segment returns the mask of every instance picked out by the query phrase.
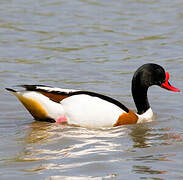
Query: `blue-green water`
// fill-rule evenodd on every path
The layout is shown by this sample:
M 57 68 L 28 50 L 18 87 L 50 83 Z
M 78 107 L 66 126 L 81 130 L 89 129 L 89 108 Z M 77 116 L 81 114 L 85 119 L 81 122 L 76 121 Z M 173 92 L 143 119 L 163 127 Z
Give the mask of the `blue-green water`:
M 3 89 L 18 84 L 43 84 L 66 88 L 89 90 L 105 94 L 117 99 L 135 111 L 131 91 L 131 79 L 135 70 L 142 64 L 150 62 L 162 65 L 170 74 L 170 81 L 178 88 L 183 89 L 183 39 L 183 6 L 182 1 L 176 0 L 172 1 L 154 0 L 116 0 L 112 1 L 106 0 L 97 1 L 93 0 L 51 0 L 36 0 L 1 0 L 0 5 L 0 98 L 0 179 L 33 179 L 56 180 L 61 179 L 72 180 L 95 179 L 93 180 L 108 179 L 151 179 L 156 180 L 183 179 L 182 162 L 183 157 L 182 152 L 183 148 L 182 137 L 183 129 L 182 125 L 183 115 L 183 97 L 182 92 L 178 93 L 169 92 L 157 87 L 152 87 L 149 91 L 149 100 L 152 108 L 155 113 L 155 120 L 150 123 L 106 129 L 96 130 L 47 123 L 35 122 L 18 101 L 18 100 Z

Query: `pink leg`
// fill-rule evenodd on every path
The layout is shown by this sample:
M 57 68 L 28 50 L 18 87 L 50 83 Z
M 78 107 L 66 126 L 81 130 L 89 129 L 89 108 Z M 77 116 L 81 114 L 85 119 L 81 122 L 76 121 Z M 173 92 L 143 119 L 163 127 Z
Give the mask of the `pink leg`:
M 66 123 L 67 122 L 67 118 L 64 116 L 59 117 L 56 121 L 58 123 Z

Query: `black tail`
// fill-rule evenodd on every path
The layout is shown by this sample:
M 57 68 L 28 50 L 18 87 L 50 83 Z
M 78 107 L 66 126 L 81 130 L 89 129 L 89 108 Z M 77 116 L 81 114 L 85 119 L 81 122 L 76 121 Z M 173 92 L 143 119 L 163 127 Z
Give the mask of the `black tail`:
M 7 90 L 11 92 L 18 92 L 13 89 L 9 88 L 4 88 Z

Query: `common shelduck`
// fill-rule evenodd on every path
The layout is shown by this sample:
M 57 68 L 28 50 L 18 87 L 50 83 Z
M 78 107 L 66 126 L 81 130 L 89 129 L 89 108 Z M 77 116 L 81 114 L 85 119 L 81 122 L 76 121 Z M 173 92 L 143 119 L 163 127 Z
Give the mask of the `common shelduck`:
M 12 92 L 22 103 L 25 107 L 36 120 L 43 121 L 66 123 L 72 125 L 74 125 L 91 128 L 112 127 L 129 124 L 133 124 L 141 122 L 148 121 L 152 120 L 153 114 L 148 101 L 147 94 L 148 88 L 153 85 L 157 85 L 168 90 L 178 92 L 180 90 L 170 85 L 169 81 L 169 73 L 164 70 L 160 65 L 149 63 L 141 66 L 134 74 L 132 81 L 132 94 L 137 110 L 137 114 L 128 108 L 118 101 L 110 97 L 100 94 L 94 92 L 78 90 L 64 89 L 41 85 L 19 85 L 26 89 L 22 91 L 17 91 L 13 89 L 7 88 L 7 90 Z

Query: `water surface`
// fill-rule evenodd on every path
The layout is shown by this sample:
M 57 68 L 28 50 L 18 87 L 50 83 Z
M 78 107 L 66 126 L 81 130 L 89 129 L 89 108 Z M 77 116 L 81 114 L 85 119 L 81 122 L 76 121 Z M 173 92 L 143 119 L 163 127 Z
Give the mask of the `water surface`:
M 151 106 L 155 114 L 154 122 L 106 129 L 90 129 L 46 123 L 36 122 L 25 110 L 15 97 L 5 91 L 4 87 L 11 87 L 17 84 L 43 84 L 66 88 L 89 90 L 105 94 L 117 99 L 135 111 L 130 89 L 133 73 L 142 64 L 151 62 L 160 64 L 169 72 L 172 84 L 182 90 L 183 46 L 183 3 L 178 0 L 171 1 L 155 0 L 127 0 L 115 1 L 103 0 L 99 1 L 93 0 L 54 0 L 50 1 L 16 0 L 1 0 L 0 5 L 0 91 L 1 98 L 0 105 L 0 179 L 42 179 L 46 180 L 59 179 L 71 179 L 75 180 L 90 179 L 98 180 L 103 179 L 152 179 L 156 180 L 173 179 L 183 179 L 182 167 L 183 165 L 182 144 L 183 97 L 182 93 L 175 93 L 164 90 L 158 87 L 152 87 L 148 93 Z

